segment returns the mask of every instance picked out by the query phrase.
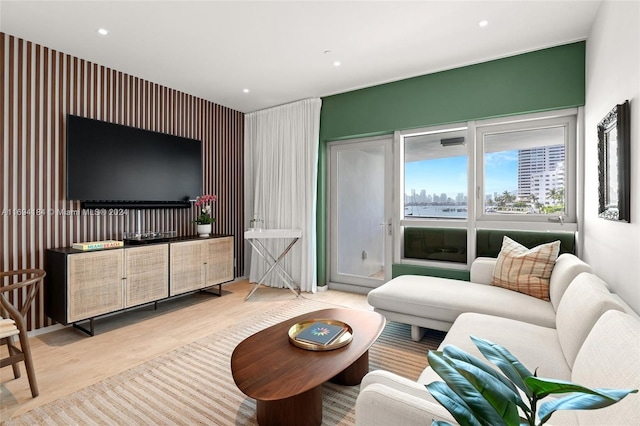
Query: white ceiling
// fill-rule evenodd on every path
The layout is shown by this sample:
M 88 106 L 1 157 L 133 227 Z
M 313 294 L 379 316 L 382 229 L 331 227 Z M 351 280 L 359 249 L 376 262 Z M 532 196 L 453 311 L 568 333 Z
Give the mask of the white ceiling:
M 310 97 L 319 97 L 585 39 L 602 1 L 559 0 L 551 1 L 528 0 L 488 1 L 250 1 L 19 1 L 1 0 L 0 5 L 0 31 L 157 83 L 206 99 L 242 112 L 250 112 Z M 106 37 L 96 34 L 100 26 L 111 31 Z M 488 19 L 489 25 L 481 29 L 477 23 Z M 342 62 L 338 68 L 332 64 L 336 61 Z

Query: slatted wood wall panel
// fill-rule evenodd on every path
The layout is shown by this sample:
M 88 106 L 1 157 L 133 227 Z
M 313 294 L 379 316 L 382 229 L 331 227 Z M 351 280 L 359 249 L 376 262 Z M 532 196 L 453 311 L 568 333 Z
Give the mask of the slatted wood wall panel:
M 78 202 L 65 200 L 65 120 L 68 113 L 75 115 L 201 140 L 203 145 L 204 193 L 217 194 L 218 200 L 213 207 L 215 216 L 214 233 L 235 235 L 236 276 L 243 275 L 243 128 L 244 114 L 187 94 L 5 34 L 0 32 L 0 57 L 3 64 L 0 68 L 0 115 L 2 119 L 0 160 L 2 180 L 0 187 L 2 204 L 2 271 L 43 267 L 46 248 L 70 246 L 73 242 L 123 238 L 121 233 L 136 230 L 136 210 L 127 210 L 127 214 L 111 216 L 83 214 Z M 175 230 L 180 235 L 194 235 L 196 210 L 192 209 L 142 209 L 141 214 L 141 228 L 145 230 Z M 42 291 L 30 310 L 29 329 L 36 329 L 52 324 L 44 313 Z M 17 293 L 11 296 L 21 300 L 26 295 Z

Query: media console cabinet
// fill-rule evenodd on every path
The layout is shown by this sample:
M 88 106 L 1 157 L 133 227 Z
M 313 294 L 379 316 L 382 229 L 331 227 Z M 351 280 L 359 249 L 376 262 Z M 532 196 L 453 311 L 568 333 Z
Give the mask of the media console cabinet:
M 221 285 L 234 279 L 233 236 L 213 235 L 209 238 L 189 237 L 178 237 L 165 242 L 157 242 L 93 251 L 85 251 L 68 248 L 47 249 L 45 259 L 46 277 L 44 291 L 45 312 L 50 318 L 64 325 L 70 324 L 90 335 L 94 335 L 93 318 L 103 315 L 158 301 L 182 294 L 218 286 L 218 296 L 221 295 Z M 77 323 L 89 320 L 89 330 Z

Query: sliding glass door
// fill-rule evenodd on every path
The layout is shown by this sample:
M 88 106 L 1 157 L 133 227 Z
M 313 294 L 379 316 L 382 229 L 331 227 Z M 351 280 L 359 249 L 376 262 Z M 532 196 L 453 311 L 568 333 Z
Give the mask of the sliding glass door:
M 330 287 L 356 291 L 366 291 L 382 284 L 391 277 L 392 243 L 392 204 L 391 195 L 393 186 L 392 161 L 392 138 L 388 136 L 383 138 L 363 139 L 352 141 L 333 142 L 329 144 L 329 178 L 330 182 L 329 205 L 329 247 Z

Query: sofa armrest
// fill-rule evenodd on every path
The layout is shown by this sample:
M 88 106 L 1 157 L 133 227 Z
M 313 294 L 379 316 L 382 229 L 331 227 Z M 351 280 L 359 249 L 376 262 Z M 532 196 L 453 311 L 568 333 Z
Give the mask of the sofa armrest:
M 491 284 L 496 263 L 497 259 L 488 257 L 477 257 L 473 262 L 471 266 L 470 273 L 470 282 L 489 285 Z
M 380 383 L 374 383 L 361 389 L 360 393 L 356 401 L 356 426 L 387 426 L 391 425 L 416 426 L 430 425 L 434 419 L 455 424 L 454 420 L 445 408 L 438 404 L 403 392 Z
M 372 384 L 377 383 L 393 388 L 404 393 L 412 395 L 422 399 L 428 399 L 435 401 L 426 388 L 425 385 L 385 370 L 375 370 L 365 375 L 361 383 L 361 390 Z

